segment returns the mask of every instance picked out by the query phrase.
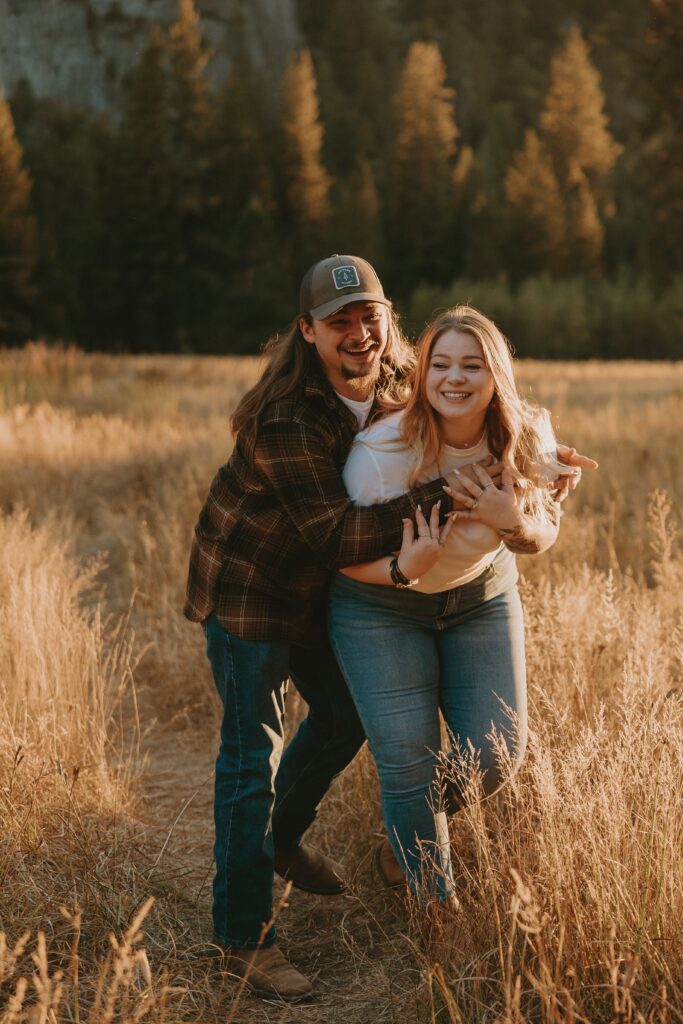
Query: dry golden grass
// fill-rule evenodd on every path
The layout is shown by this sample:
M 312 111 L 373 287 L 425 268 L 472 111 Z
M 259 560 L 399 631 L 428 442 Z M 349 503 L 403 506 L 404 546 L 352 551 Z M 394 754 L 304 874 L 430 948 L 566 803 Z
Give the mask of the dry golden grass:
M 341 857 L 357 879 L 354 895 L 339 909 L 296 895 L 281 916 L 286 944 L 302 967 L 321 970 L 316 1003 L 293 1011 L 236 998 L 207 961 L 206 875 L 210 856 L 210 764 L 215 712 L 200 634 L 180 616 L 191 528 L 213 473 L 229 452 L 228 413 L 256 372 L 256 360 L 90 356 L 36 345 L 0 355 L 0 752 L 0 933 L 0 1022 L 178 1020 L 374 1021 L 541 1022 L 675 1021 L 683 1018 L 683 866 L 683 563 L 676 537 L 683 492 L 679 445 L 683 430 L 683 364 L 521 364 L 522 385 L 552 410 L 559 436 L 600 459 L 601 468 L 568 503 L 559 542 L 545 557 L 523 561 L 532 727 L 526 766 L 499 799 L 470 806 L 453 825 L 454 856 L 462 897 L 462 910 L 426 925 L 413 908 L 387 900 L 365 880 L 373 829 L 380 825 L 374 772 L 365 752 L 338 783 L 316 825 L 316 841 Z

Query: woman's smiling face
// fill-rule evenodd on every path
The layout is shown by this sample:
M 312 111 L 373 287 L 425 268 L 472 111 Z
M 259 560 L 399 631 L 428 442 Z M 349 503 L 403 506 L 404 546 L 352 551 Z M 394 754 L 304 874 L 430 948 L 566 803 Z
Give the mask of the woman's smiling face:
M 472 443 L 465 435 L 483 430 L 487 410 L 495 391 L 493 377 L 487 365 L 480 342 L 471 333 L 450 329 L 439 336 L 432 346 L 425 382 L 425 393 L 428 401 L 440 418 L 463 434 L 463 443 Z

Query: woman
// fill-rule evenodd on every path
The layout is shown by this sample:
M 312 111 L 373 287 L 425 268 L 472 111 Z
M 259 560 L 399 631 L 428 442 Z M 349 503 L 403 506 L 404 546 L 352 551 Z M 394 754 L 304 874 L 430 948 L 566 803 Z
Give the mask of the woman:
M 452 737 L 450 785 L 455 808 L 463 792 L 456 780 L 466 778 L 472 762 L 480 769 L 484 794 L 494 794 L 503 780 L 497 748 L 502 740 L 509 746 L 513 771 L 521 764 L 526 740 L 526 693 L 523 622 L 513 551 L 542 552 L 556 540 L 560 511 L 543 482 L 558 473 L 548 412 L 531 406 L 518 395 L 508 344 L 493 322 L 471 307 L 461 305 L 441 315 L 423 334 L 407 400 L 358 435 L 345 466 L 344 483 L 358 505 L 388 501 L 422 481 L 437 478 L 491 455 L 503 464 L 503 486 L 499 491 L 484 471 L 475 467 L 476 483 L 463 473 L 468 511 L 455 512 L 441 530 L 434 510 L 428 523 L 419 511 L 415 538 L 411 521 L 406 521 L 400 553 L 346 568 L 333 580 L 328 621 L 332 645 L 351 692 L 377 763 L 389 845 L 379 849 L 377 863 L 386 884 L 399 884 L 403 873 L 421 900 L 450 898 L 453 894 L 444 796 L 439 791 L 440 708 Z

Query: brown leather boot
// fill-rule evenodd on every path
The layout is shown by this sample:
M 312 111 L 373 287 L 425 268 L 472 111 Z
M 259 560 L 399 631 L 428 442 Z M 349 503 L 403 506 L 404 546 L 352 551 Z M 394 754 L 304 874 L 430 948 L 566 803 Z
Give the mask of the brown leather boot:
M 376 848 L 373 861 L 375 870 L 384 888 L 391 889 L 401 889 L 407 885 L 405 875 L 395 856 L 388 839 L 384 838 Z
M 254 950 L 241 948 L 226 949 L 216 942 L 215 944 L 219 949 L 224 959 L 224 967 L 229 973 L 244 979 L 254 994 L 265 997 L 273 997 L 292 1002 L 303 1000 L 312 994 L 312 983 L 289 962 L 276 944 Z
M 342 877 L 342 868 L 328 857 L 313 848 L 303 845 L 275 850 L 274 865 L 276 873 L 295 887 L 306 892 L 321 895 L 338 895 L 344 892 L 346 887 Z

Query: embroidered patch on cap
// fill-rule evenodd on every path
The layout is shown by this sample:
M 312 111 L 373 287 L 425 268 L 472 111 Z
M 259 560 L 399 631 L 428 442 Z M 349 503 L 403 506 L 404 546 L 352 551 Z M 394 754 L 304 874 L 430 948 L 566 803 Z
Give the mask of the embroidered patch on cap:
M 358 274 L 356 268 L 352 265 L 337 268 L 333 270 L 333 277 L 336 289 L 339 290 L 349 287 L 360 285 Z

